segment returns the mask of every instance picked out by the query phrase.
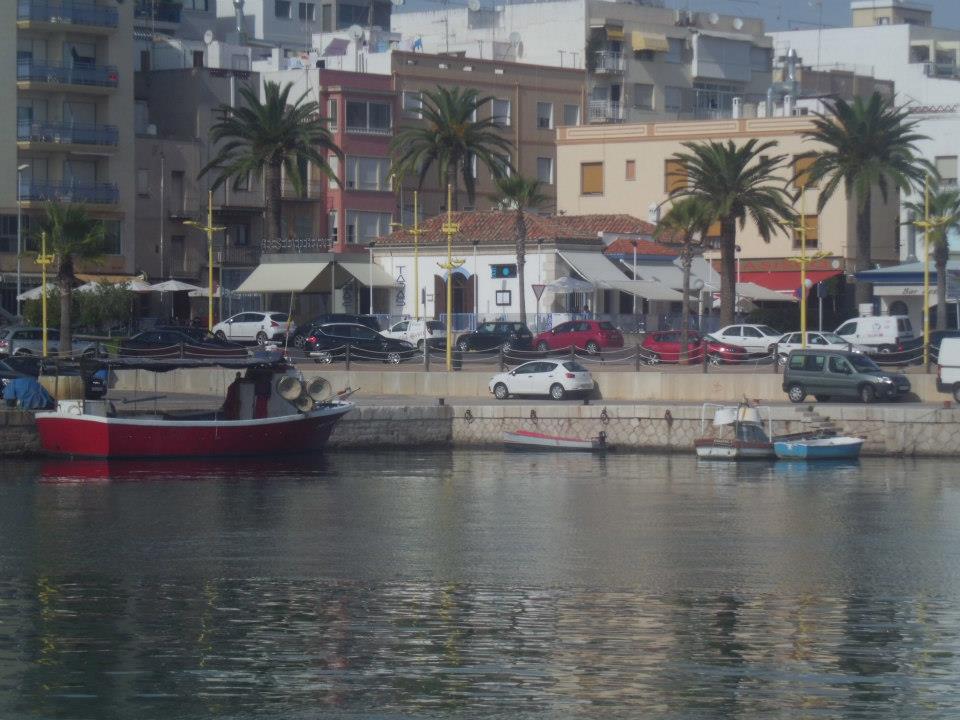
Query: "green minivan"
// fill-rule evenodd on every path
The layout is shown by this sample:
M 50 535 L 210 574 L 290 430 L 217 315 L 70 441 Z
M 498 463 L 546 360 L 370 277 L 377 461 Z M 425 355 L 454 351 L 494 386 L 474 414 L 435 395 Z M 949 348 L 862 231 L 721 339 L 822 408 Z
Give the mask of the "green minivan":
M 785 366 L 782 387 L 793 404 L 803 402 L 808 394 L 813 394 L 817 401 L 826 401 L 835 398 L 845 397 L 858 398 L 866 403 L 882 398 L 896 400 L 910 391 L 910 382 L 904 374 L 886 372 L 868 357 L 860 353 L 838 350 L 807 350 L 792 350 Z

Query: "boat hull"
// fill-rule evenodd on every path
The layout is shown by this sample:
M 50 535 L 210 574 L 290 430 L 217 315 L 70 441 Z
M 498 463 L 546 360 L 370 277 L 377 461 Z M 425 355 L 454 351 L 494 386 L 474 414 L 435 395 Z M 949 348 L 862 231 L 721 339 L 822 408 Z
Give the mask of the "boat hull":
M 248 456 L 311 452 L 322 449 L 339 419 L 353 407 L 349 402 L 294 415 L 252 420 L 172 420 L 155 417 L 125 418 L 78 415 L 73 416 L 55 412 L 37 413 L 36 420 L 42 449 L 49 454 L 82 458 L 166 458 Z
M 836 437 L 832 438 L 792 441 L 779 441 L 774 443 L 774 449 L 778 458 L 782 459 L 803 460 L 830 460 L 855 459 L 859 457 L 864 441 L 860 438 Z
M 753 443 L 738 441 L 728 441 L 709 439 L 695 440 L 695 450 L 698 458 L 720 460 L 762 460 L 773 459 L 775 455 L 773 445 L 768 443 Z
M 559 436 L 554 436 L 528 431 L 517 431 L 513 432 L 504 432 L 504 442 L 506 447 L 515 449 L 534 450 L 541 450 L 592 451 L 598 451 L 606 449 L 606 445 L 595 439 L 568 438 Z

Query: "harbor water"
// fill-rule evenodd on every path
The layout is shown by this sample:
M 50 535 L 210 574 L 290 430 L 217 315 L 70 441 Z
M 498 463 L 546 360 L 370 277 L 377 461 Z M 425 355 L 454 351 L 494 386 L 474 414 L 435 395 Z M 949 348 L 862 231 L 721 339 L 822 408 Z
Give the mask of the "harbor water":
M 0 718 L 164 719 L 449 718 L 948 718 L 960 713 L 960 474 L 949 460 L 865 459 L 853 464 L 706 463 L 689 456 L 543 454 L 412 450 L 404 453 L 344 452 L 309 458 L 203 463 L 4 462 L 0 468 Z

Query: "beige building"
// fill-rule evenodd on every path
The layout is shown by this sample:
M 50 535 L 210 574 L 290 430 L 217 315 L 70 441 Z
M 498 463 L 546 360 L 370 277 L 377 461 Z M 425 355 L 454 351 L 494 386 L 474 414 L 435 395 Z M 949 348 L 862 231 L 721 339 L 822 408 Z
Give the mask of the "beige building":
M 6 102 L 0 103 L 0 124 L 17 129 L 16 140 L 2 145 L 0 160 L 7 169 L 0 182 L 0 302 L 7 311 L 15 307 L 18 198 L 24 218 L 23 237 L 28 237 L 30 220 L 42 212 L 45 203 L 52 200 L 83 204 L 93 216 L 105 220 L 108 240 L 107 256 L 93 270 L 106 274 L 130 273 L 133 269 L 134 169 L 133 75 L 129 67 L 133 51 L 133 3 L 98 0 L 82 3 L 50 3 L 43 0 L 21 0 L 0 3 L 0 61 L 17 73 L 6 73 L 4 83 Z M 37 268 L 31 260 L 22 258 L 23 289 L 39 284 Z
M 636 208 L 644 208 L 654 218 L 673 187 L 684 184 L 683 178 L 674 176 L 681 168 L 672 156 L 684 150 L 682 143 L 710 141 L 743 143 L 752 138 L 775 141 L 779 146 L 770 152 L 786 154 L 788 163 L 781 174 L 786 183 L 818 147 L 802 135 L 812 127 L 810 118 L 790 117 L 562 128 L 558 130 L 558 209 L 569 214 L 636 212 Z M 838 261 L 835 269 L 852 270 L 856 252 L 855 228 L 856 206 L 839 190 L 821 212 L 817 213 L 818 191 L 810 187 L 802 200 L 809 232 L 807 245 L 810 252 L 821 252 Z M 872 224 L 873 260 L 882 263 L 897 261 L 898 209 L 899 198 L 893 194 L 885 204 L 877 193 L 874 198 Z M 748 220 L 746 227 L 738 232 L 739 257 L 745 260 L 787 258 L 798 255 L 800 238 L 785 233 L 777 235 L 768 243 L 764 242 L 753 224 Z M 802 202 L 798 200 L 795 206 L 799 212 Z
M 866 27 L 880 25 L 893 25 L 906 24 L 924 26 L 929 26 L 931 18 L 931 9 L 929 5 L 911 0 L 854 0 L 851 4 L 851 18 L 853 27 Z

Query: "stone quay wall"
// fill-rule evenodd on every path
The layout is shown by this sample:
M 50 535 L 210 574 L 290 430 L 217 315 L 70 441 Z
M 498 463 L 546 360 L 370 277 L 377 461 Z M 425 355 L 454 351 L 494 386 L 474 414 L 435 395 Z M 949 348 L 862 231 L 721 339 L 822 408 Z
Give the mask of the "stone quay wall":
M 0 456 L 15 456 L 30 455 L 38 453 L 40 449 L 33 413 L 16 410 L 4 410 L 0 414 Z

